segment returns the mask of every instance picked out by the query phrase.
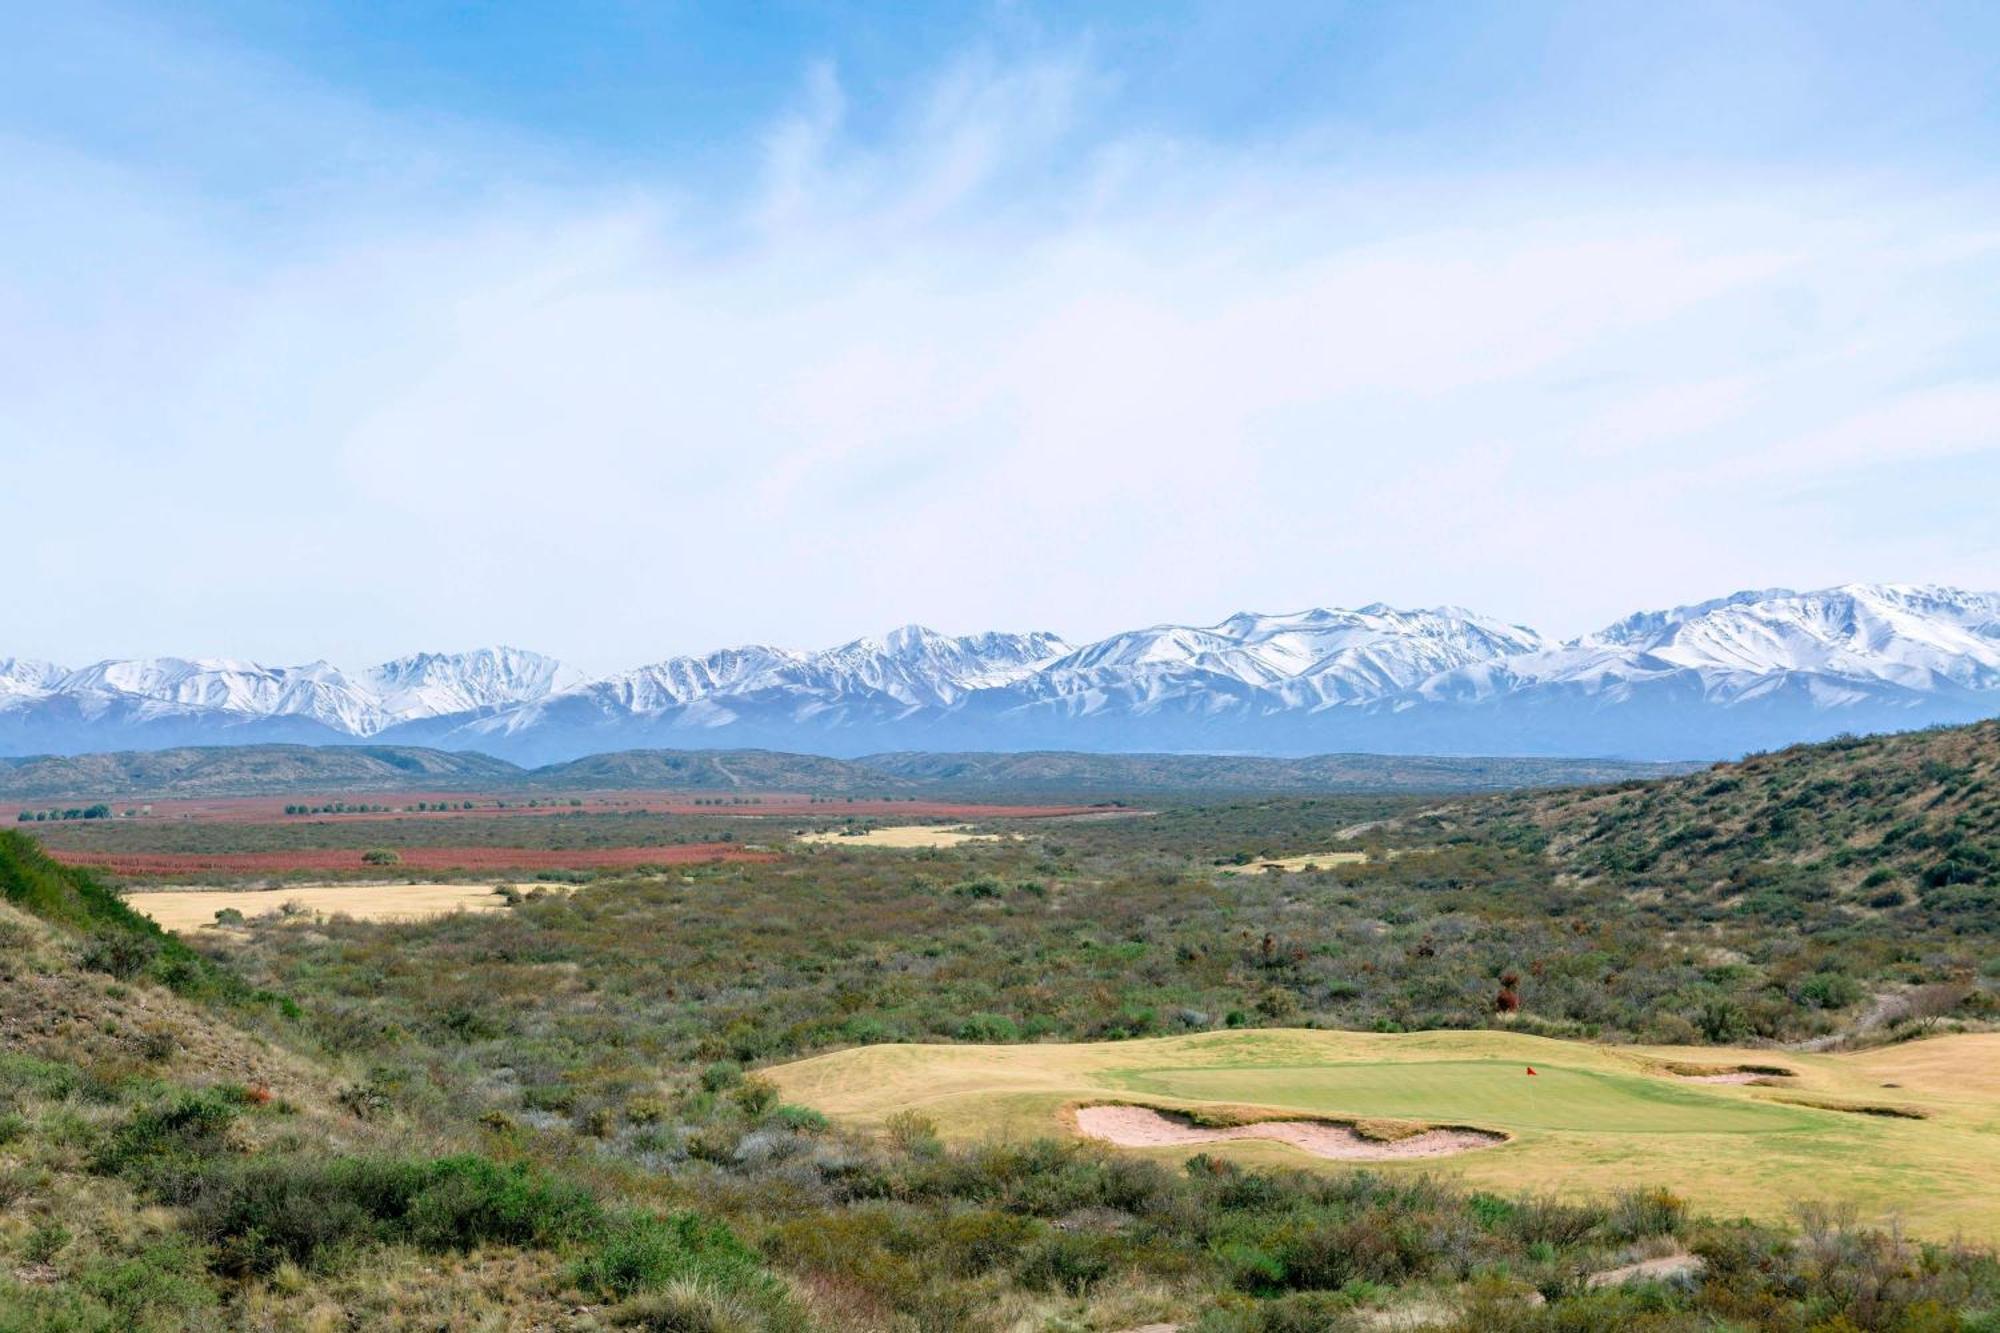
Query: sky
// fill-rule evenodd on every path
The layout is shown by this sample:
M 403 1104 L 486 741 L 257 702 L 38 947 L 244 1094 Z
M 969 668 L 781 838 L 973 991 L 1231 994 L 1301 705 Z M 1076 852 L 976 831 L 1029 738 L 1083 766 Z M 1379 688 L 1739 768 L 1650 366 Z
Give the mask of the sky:
M 1079 641 L 1140 625 L 1325 606 L 1458 604 L 1559 635 L 1741 588 L 1878 580 L 2000 587 L 2000 15 L 1992 4 L 1315 3 L 953 4 L 186 0 L 158 5 L 67 2 L 0 6 L 0 525 L 13 575 L 0 652 L 62 663 L 162 653 L 361 665 L 405 653 L 510 642 L 602 672 L 734 643 L 820 647 L 913 621 L 948 631 L 1049 629 Z

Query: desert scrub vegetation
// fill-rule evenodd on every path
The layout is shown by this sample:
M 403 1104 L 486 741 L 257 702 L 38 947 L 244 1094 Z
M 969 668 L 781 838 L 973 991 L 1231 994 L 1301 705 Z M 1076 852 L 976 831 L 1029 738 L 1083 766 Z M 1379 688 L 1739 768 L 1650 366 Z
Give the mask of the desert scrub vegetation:
M 2000 720 L 1965 727 L 1837 740 L 1764 754 L 1681 778 L 1602 789 L 1519 795 L 1455 809 L 1435 821 L 1469 838 L 1492 839 L 1504 828 L 1514 840 L 1539 842 L 1574 873 L 1625 891 L 1658 893 L 1664 911 L 1703 921 L 1733 918 L 1816 929 L 1872 917 L 1927 931 L 1987 938 L 2000 931 Z
M 526 1160 L 498 1161 L 477 1151 L 422 1158 L 388 1151 L 380 1139 L 369 1150 L 343 1151 L 272 1125 L 296 1113 L 255 1089 L 223 1084 L 196 1088 L 81 1071 L 59 1061 L 0 1057 L 0 1096 L 10 1133 L 0 1149 L 0 1186 L 10 1224 L 0 1231 L 0 1253 L 17 1259 L 11 1278 L 0 1268 L 0 1329 L 172 1329 L 216 1326 L 269 1299 L 269 1286 L 309 1288 L 397 1262 L 399 1254 L 449 1255 L 492 1263 L 495 1253 L 540 1252 L 542 1261 L 523 1300 L 563 1296 L 615 1312 L 631 1298 L 698 1289 L 770 1330 L 806 1327 L 785 1288 L 726 1226 L 692 1214 L 612 1204 L 591 1184 Z
M 329 1308 L 355 1326 L 537 1325 L 731 1330 L 1115 1330 L 1167 1319 L 1209 1333 L 1364 1327 L 1384 1318 L 1457 1329 L 1992 1329 L 2000 1318 L 2000 1268 L 1988 1248 L 1916 1242 L 1819 1211 L 1779 1227 L 1692 1216 L 1665 1180 L 1599 1201 L 1474 1193 L 1442 1176 L 1250 1169 L 1210 1156 L 1174 1168 L 1077 1140 L 947 1145 L 917 1112 L 861 1135 L 785 1099 L 759 1068 L 820 1050 L 879 1042 L 1117 1038 L 1254 1026 L 1490 1027 L 1661 1043 L 1829 1038 L 1892 998 L 1909 1032 L 1984 1024 L 1994 1011 L 1991 931 L 1910 896 L 1892 908 L 1833 894 L 1714 897 L 1708 838 L 1684 840 L 1646 865 L 1586 864 L 1576 830 L 1651 789 L 1509 798 L 1435 817 L 1398 798 L 1162 804 L 1147 818 L 1010 824 L 1023 839 L 897 854 L 829 847 L 771 862 L 585 876 L 576 894 L 525 900 L 507 912 L 398 924 L 268 924 L 186 946 L 148 931 L 96 877 L 52 865 L 25 838 L 0 844 L 0 885 L 40 926 L 1 919 L 0 975 L 35 1002 L 0 1009 L 0 1329 L 299 1327 Z M 1978 870 L 1987 790 L 1915 763 L 1909 802 L 1936 804 L 1890 846 L 1959 828 L 1945 862 Z M 1218 876 L 1219 862 L 1326 850 L 1342 828 L 1383 819 L 1360 843 L 1431 851 L 1292 875 Z M 1727 770 L 1698 776 L 1603 843 L 1646 839 L 1656 821 L 1731 823 Z M 532 836 L 583 841 L 710 836 L 701 820 L 554 815 Z M 1687 1253 L 1700 1273 L 1593 1287 L 1594 1273 Z M 151 1038 L 123 1007 L 155 992 L 176 996 L 174 1040 Z M 351 826 L 354 847 L 398 846 L 403 833 L 374 820 Z M 235 1072 L 260 1042 L 272 1053 L 269 1088 Z M 727 822 L 744 842 L 782 831 L 754 817 Z M 243 1042 L 203 1045 L 193 1013 Z M 319 838 L 310 823 L 285 823 L 253 836 Z M 1900 853 L 1843 874 L 1904 873 Z M 1808 829 L 1790 855 L 1824 859 Z

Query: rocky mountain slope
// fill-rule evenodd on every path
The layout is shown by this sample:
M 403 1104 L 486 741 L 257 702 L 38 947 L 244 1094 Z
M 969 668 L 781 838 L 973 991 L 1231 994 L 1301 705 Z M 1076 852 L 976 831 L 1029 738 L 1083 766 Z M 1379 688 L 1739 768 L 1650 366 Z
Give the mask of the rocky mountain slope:
M 1305 755 L 1336 751 L 1460 755 L 1600 755 L 1659 760 L 1710 759 L 1832 735 L 1974 721 L 2000 713 L 2000 594 L 1915 585 L 1852 584 L 1809 593 L 1767 588 L 1629 618 L 1565 643 L 1458 608 L 1313 610 L 1284 615 L 1238 614 L 1212 626 L 1157 625 L 1076 647 L 1049 633 L 948 636 L 915 625 L 814 653 L 753 645 L 672 659 L 588 681 L 543 655 L 505 648 L 407 658 L 352 675 L 323 663 L 281 669 L 219 659 L 110 661 L 75 670 L 0 658 L 0 755 L 223 743 L 376 741 L 492 753 L 530 765 L 631 748 L 767 748 L 852 757 L 883 751 L 1164 751 Z

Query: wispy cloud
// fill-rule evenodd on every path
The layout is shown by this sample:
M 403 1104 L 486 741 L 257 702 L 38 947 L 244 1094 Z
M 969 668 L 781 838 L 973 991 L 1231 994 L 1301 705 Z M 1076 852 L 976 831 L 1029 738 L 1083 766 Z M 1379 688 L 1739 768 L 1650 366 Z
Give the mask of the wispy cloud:
M 1869 173 L 1754 177 L 1698 170 L 1407 171 L 1342 155 L 1318 132 L 1233 144 L 1105 122 L 1112 75 L 1079 45 L 951 62 L 892 114 L 858 127 L 837 66 L 816 64 L 765 132 L 736 192 L 660 177 L 565 181 L 538 150 L 466 128 L 392 120 L 321 89 L 271 129 L 336 168 L 322 192 L 309 161 L 272 171 L 262 220 L 201 184 L 109 150 L 26 136 L 0 144 L 11 276 L 0 280 L 5 525 L 34 586 L 64 589 L 7 648 L 56 656 L 198 647 L 335 658 L 506 636 L 613 664 L 739 638 L 813 642 L 911 618 L 1089 632 L 1139 619 L 1332 601 L 1461 601 L 1568 631 L 1639 602 L 1669 603 L 1743 584 L 1872 575 L 1994 580 L 1995 537 L 1967 526 L 1953 546 L 1903 512 L 1874 531 L 1825 517 L 1872 504 L 1870 471 L 1890 456 L 1958 485 L 2000 482 L 1993 192 Z M 258 72 L 254 103 L 284 103 L 289 89 Z

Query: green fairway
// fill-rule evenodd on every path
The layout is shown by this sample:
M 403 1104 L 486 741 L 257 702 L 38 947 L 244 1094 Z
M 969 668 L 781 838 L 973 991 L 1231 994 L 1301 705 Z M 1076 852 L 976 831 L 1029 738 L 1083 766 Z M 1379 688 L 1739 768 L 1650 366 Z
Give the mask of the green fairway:
M 1107 1081 L 1126 1090 L 1168 1100 L 1206 1102 L 1254 1100 L 1257 1104 L 1365 1116 L 1510 1128 L 1648 1134 L 1777 1133 L 1812 1130 L 1816 1118 L 1793 1109 L 1739 1099 L 1726 1099 L 1654 1076 L 1574 1069 L 1554 1064 L 1536 1066 L 1536 1076 L 1526 1075 L 1527 1064 L 1509 1061 L 1442 1061 L 1421 1063 L 1309 1065 L 1107 1071 Z
M 1071 1111 L 1078 1104 L 1120 1100 L 1164 1108 L 1254 1110 L 1276 1119 L 1303 1114 L 1471 1127 L 1504 1134 L 1505 1144 L 1455 1156 L 1369 1164 L 1374 1170 L 1446 1172 L 1492 1189 L 1604 1193 L 1641 1184 L 1667 1186 L 1712 1211 L 1774 1217 L 1806 1199 L 1845 1201 L 1873 1220 L 1895 1219 L 1920 1235 L 2000 1235 L 2000 1034 L 1950 1037 L 1850 1055 L 1809 1055 L 1709 1048 L 1620 1048 L 1487 1031 L 1397 1034 L 1264 1030 L 1121 1042 L 1000 1046 L 883 1044 L 818 1057 L 770 1070 L 788 1097 L 860 1124 L 879 1124 L 896 1111 L 917 1110 L 954 1141 L 1074 1132 Z M 1276 1142 L 1252 1139 L 1202 1148 L 1247 1162 L 1328 1170 L 1350 1169 Z M 1671 1071 L 1735 1064 L 1780 1065 L 1793 1073 L 1772 1086 L 1694 1083 Z M 1858 1112 L 1885 1103 L 1910 1113 L 1913 1119 Z M 1130 1150 L 1170 1158 L 1195 1149 L 1163 1146 Z

